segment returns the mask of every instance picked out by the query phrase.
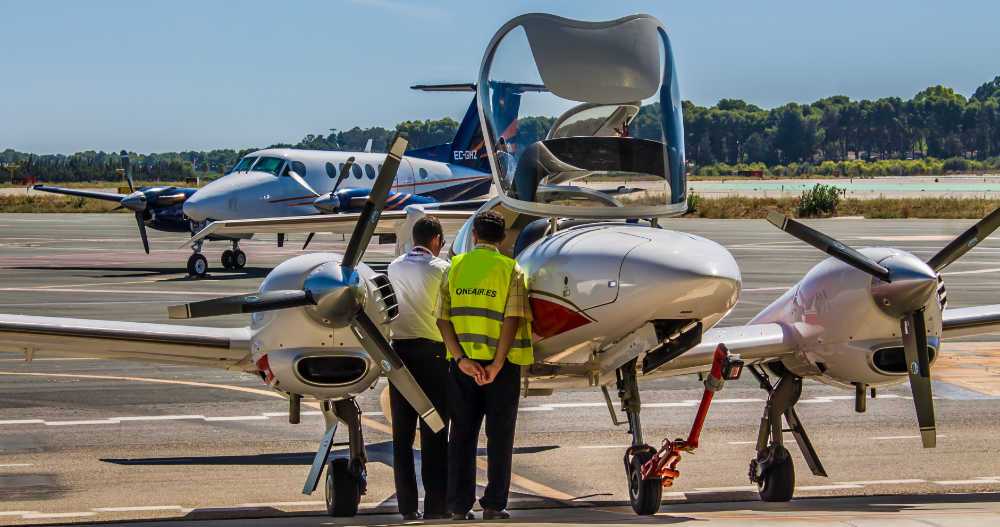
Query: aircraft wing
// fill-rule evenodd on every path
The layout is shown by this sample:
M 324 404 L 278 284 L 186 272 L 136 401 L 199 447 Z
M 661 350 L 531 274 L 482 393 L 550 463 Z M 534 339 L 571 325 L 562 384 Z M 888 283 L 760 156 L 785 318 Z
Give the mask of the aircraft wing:
M 704 334 L 701 343 L 668 362 L 653 372 L 655 374 L 677 375 L 708 371 L 712 365 L 714 352 L 718 344 L 725 344 L 731 353 L 740 355 L 747 364 L 770 361 L 794 353 L 795 347 L 790 332 L 777 323 L 769 323 L 711 329 Z
M 310 233 L 315 232 L 345 234 L 352 234 L 359 217 L 359 213 L 339 213 L 331 214 L 217 221 L 211 223 L 182 244 L 183 247 L 212 235 L 256 234 L 277 233 Z M 444 224 L 453 223 L 463 223 L 475 214 L 475 210 L 450 210 L 442 208 L 429 208 L 420 205 L 419 210 L 436 217 Z M 408 213 L 404 211 L 385 211 L 379 218 L 377 232 L 395 232 L 396 228 L 407 221 Z
M 31 189 L 45 192 L 75 196 L 108 201 L 120 202 L 125 196 L 119 194 L 65 188 L 42 185 L 34 185 Z
M 948 338 L 993 333 L 1000 333 L 1000 305 L 984 305 L 980 306 L 952 309 L 946 309 L 942 314 L 943 337 Z
M 27 356 L 51 354 L 164 363 L 251 371 L 255 369 L 249 358 L 249 330 L 245 328 L 216 328 L 176 325 L 0 314 L 0 351 L 23 353 Z

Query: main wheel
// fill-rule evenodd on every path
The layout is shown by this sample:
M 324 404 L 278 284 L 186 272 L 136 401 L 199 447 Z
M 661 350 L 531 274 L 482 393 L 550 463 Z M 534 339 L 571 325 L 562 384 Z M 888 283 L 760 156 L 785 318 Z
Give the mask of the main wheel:
M 232 269 L 235 267 L 234 260 L 234 251 L 226 249 L 221 256 L 221 263 L 224 269 Z
M 653 452 L 647 450 L 642 450 L 633 455 L 628 468 L 629 490 L 630 503 L 634 511 L 640 515 L 653 515 L 660 509 L 662 497 L 662 478 L 642 479 L 642 465 L 654 456 Z
M 189 258 L 187 262 L 187 271 L 189 276 L 198 277 L 203 277 L 207 273 L 208 265 L 206 257 L 199 253 L 194 253 Z
M 234 252 L 234 268 L 238 270 L 244 268 L 246 264 L 247 258 L 246 254 L 242 251 L 237 248 Z
M 336 517 L 354 517 L 357 513 L 361 495 L 361 488 L 360 483 L 350 469 L 348 459 L 342 458 L 336 458 L 329 463 L 326 479 L 326 500 L 327 510 L 330 515 Z
M 757 482 L 760 499 L 766 502 L 786 502 L 792 499 L 795 481 L 793 461 L 788 451 L 782 446 L 776 446 L 764 471 Z

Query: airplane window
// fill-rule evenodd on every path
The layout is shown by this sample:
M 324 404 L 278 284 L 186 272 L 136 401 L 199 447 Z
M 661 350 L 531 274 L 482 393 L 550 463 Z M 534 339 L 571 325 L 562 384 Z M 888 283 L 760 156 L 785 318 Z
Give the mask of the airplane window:
M 337 174 L 337 169 L 333 163 L 327 162 L 325 165 L 325 171 L 329 178 L 335 179 Z
M 270 157 L 262 157 L 253 167 L 254 171 L 270 173 L 271 174 L 277 176 L 284 163 L 284 160 L 280 158 Z
M 243 157 L 228 173 L 247 171 L 253 164 L 258 158 L 256 157 Z
M 419 168 L 418 172 L 420 179 L 426 179 L 428 176 L 428 171 L 424 168 Z
M 306 173 L 307 169 L 304 163 L 297 161 L 293 161 L 290 166 L 291 166 L 291 170 L 296 172 L 300 177 L 306 177 Z
M 364 168 L 365 172 L 365 173 L 369 179 L 374 180 L 376 176 L 375 169 L 369 164 L 365 164 Z
M 361 179 L 363 176 L 362 170 L 360 166 L 356 164 L 355 164 L 351 166 L 351 171 L 353 175 L 356 179 Z

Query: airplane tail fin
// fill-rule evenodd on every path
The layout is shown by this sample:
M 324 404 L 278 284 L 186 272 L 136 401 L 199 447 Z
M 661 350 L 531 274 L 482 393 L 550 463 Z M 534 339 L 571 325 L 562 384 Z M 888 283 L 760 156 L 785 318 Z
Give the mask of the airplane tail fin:
M 461 165 L 488 173 L 490 169 L 478 113 L 475 94 L 457 130 L 453 142 L 407 151 L 408 156 Z M 515 127 L 522 94 L 526 92 L 540 92 L 547 91 L 543 85 L 518 83 L 491 82 L 493 106 L 503 113 L 496 115 L 494 121 L 502 130 L 503 135 L 510 136 L 516 133 Z M 456 84 L 416 85 L 410 89 L 431 92 L 476 92 L 476 83 L 458 83 Z

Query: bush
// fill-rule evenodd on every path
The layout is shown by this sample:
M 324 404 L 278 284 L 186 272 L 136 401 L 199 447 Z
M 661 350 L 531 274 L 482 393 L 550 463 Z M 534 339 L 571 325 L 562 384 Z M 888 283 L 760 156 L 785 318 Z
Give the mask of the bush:
M 797 209 L 797 215 L 800 217 L 811 217 L 823 215 L 831 215 L 835 213 L 841 197 L 841 192 L 836 186 L 828 185 L 816 184 L 813 188 L 802 193 Z
M 702 199 L 698 194 L 692 191 L 688 194 L 687 201 L 687 214 L 692 214 L 697 211 Z

